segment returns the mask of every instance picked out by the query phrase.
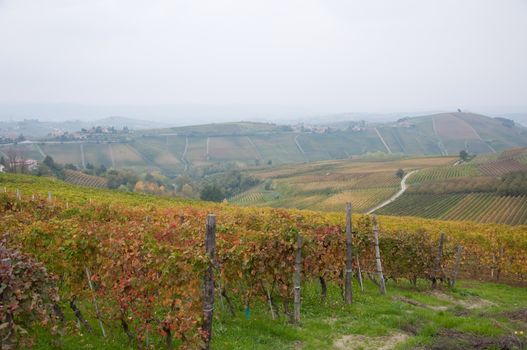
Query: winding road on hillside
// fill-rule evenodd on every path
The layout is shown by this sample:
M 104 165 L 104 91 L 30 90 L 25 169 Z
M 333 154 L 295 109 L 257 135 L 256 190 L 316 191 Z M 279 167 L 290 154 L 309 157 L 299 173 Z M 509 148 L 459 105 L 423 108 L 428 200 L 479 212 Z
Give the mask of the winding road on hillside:
M 367 214 L 371 214 L 385 206 L 391 203 L 401 196 L 406 190 L 407 188 L 406 181 L 410 175 L 411 175 L 417 172 L 419 170 L 413 170 L 405 175 L 402 179 L 400 183 L 400 185 L 401 189 L 389 199 L 383 202 L 367 212 Z

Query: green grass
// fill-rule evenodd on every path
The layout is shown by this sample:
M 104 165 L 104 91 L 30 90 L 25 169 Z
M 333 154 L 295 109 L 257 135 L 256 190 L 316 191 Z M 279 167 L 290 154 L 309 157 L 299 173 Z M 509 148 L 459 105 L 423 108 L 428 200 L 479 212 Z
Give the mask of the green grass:
M 527 302 L 527 289 L 491 283 L 464 281 L 455 290 L 441 289 L 439 293 L 448 297 L 447 301 L 431 292 L 428 284 L 423 281 L 416 288 L 402 282 L 397 285 L 390 281 L 387 286 L 387 295 L 380 296 L 374 284 L 367 282 L 363 293 L 358 288 L 358 283 L 354 281 L 354 303 L 350 306 L 344 305 L 340 296 L 340 289 L 330 283 L 326 303 L 320 300 L 318 284 L 309 282 L 302 292 L 302 302 L 301 325 L 291 325 L 282 313 L 277 321 L 271 319 L 266 303 L 259 301 L 251 307 L 251 315 L 247 319 L 239 302 L 234 300 L 237 311 L 234 317 L 228 313 L 220 298 L 216 298 L 212 349 L 334 349 L 336 339 L 351 335 L 363 335 L 367 340 L 402 332 L 408 335 L 407 339 L 399 343 L 395 349 L 411 349 L 416 346 L 430 344 L 436 341 L 435 335 L 444 328 L 477 336 L 493 337 L 510 334 L 517 330 L 527 331 L 526 324 L 513 323 L 503 316 L 504 311 L 526 308 Z M 106 340 L 97 335 L 83 333 L 82 337 L 75 329 L 72 312 L 65 310 L 71 332 L 62 338 L 62 349 L 125 349 L 129 347 L 122 331 L 110 321 L 107 327 L 111 335 Z M 39 335 L 35 349 L 51 349 L 54 338 L 40 329 L 32 333 Z M 433 307 L 443 306 L 445 311 L 411 305 L 396 298 L 405 297 Z M 456 303 L 485 300 L 481 308 L 468 309 Z M 162 339 L 152 333 L 150 340 L 154 347 L 160 347 Z M 95 320 L 90 319 L 92 326 L 98 331 Z M 91 305 L 83 305 L 84 310 L 89 311 Z

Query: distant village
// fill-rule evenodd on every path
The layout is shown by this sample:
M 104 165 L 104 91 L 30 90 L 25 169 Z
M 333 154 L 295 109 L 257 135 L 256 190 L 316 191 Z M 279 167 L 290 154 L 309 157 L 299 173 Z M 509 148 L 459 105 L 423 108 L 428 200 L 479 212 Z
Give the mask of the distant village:
M 117 129 L 112 126 L 110 127 L 96 126 L 88 129 L 83 128 L 79 131 L 75 132 L 70 132 L 60 129 L 56 129 L 48 134 L 48 138 L 60 141 L 67 141 L 86 140 L 91 139 L 104 138 L 104 136 L 117 135 L 128 135 L 134 132 L 125 126 L 121 130 Z

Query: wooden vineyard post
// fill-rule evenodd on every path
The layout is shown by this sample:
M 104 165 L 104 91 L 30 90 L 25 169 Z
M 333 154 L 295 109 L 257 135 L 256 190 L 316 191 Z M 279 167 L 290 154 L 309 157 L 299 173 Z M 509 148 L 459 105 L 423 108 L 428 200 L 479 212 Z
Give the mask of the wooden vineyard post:
M 204 278 L 204 290 L 203 305 L 204 319 L 202 329 L 205 334 L 205 341 L 202 349 L 209 350 L 212 337 L 213 308 L 214 304 L 214 270 L 215 248 L 216 222 L 216 218 L 214 214 L 210 214 L 207 216 L 206 227 L 206 234 L 205 245 L 208 262 L 208 266 Z
M 454 289 L 455 285 L 460 266 L 463 249 L 462 245 L 458 245 L 456 249 L 456 259 L 454 267 L 452 271 L 452 273 L 450 281 L 450 287 Z
M 297 239 L 297 243 L 295 260 L 294 275 L 294 307 L 293 322 L 297 325 L 300 321 L 301 296 L 301 278 L 302 256 L 302 250 L 301 252 L 302 245 L 302 238 L 301 234 L 298 234 Z
M 442 231 L 441 233 L 435 263 L 432 279 L 432 288 L 436 288 L 437 286 L 437 280 L 441 270 L 442 257 L 443 253 L 443 248 L 445 239 L 445 235 Z
M 272 319 L 274 320 L 276 319 L 276 315 L 273 307 L 271 294 L 268 287 L 266 285 L 265 289 L 267 296 L 268 305 L 271 313 Z
M 380 293 L 384 295 L 386 293 L 385 282 L 383 273 L 379 246 L 378 230 L 376 216 L 372 214 L 372 222 L 374 238 L 375 252 L 376 270 L 379 280 L 379 289 Z
M 48 201 L 51 205 L 52 201 L 52 195 L 51 191 L 48 191 Z
M 17 200 L 21 200 L 21 193 L 19 189 L 17 187 L 16 192 L 16 198 Z
M 101 318 L 98 306 L 96 299 L 96 296 L 94 288 L 91 279 L 91 275 L 89 269 L 85 266 L 85 271 L 89 286 L 92 293 L 92 299 L 96 314 L 96 317 L 98 321 L 103 337 L 106 337 L 106 333 Z
M 15 332 L 9 332 L 4 338 L 3 334 L 1 339 L 2 341 L 1 345 L 3 350 L 4 347 L 9 348 L 15 348 L 14 346 L 16 342 L 16 336 Z M 2 303 L 2 305 L 8 305 L 9 300 L 12 293 L 11 288 L 6 287 L 0 295 L 0 300 Z M 5 271 L 7 275 L 11 269 L 12 263 L 11 258 L 5 258 L 0 261 L 0 265 L 3 271 Z M 9 326 L 13 321 L 13 314 L 7 311 L 3 317 L 3 322 L 6 322 Z M 4 249 L 1 246 L 0 249 Z
M 352 293 L 352 205 L 348 202 L 346 205 L 346 259 L 345 282 L 345 301 L 348 305 L 352 303 L 353 296 Z
M 364 291 L 362 275 L 360 264 L 359 256 L 357 254 L 357 258 L 356 256 L 358 270 L 357 271 L 360 287 L 360 288 L 362 292 Z

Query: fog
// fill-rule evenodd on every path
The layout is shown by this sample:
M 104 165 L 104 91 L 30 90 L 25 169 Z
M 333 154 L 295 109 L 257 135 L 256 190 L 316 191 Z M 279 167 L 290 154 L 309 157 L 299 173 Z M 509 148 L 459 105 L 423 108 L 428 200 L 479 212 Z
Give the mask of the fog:
M 87 114 L 133 114 L 134 106 L 143 112 L 132 117 L 148 117 L 148 106 L 202 106 L 204 117 L 244 119 L 328 113 L 351 112 L 391 112 L 434 111 L 460 107 L 480 111 L 525 111 L 527 103 L 527 0 L 446 0 L 436 1 L 414 0 L 353 1 L 347 0 L 215 0 L 211 1 L 147 0 L 0 0 L 0 103 L 5 116 L 17 116 L 19 112 L 31 115 L 36 106 L 60 104 L 106 107 Z M 151 114 L 160 118 L 185 118 L 185 112 L 172 112 Z M 229 114 L 230 109 L 244 112 Z M 84 113 L 77 110 L 71 117 Z M 213 110 L 222 110 L 216 117 Z

